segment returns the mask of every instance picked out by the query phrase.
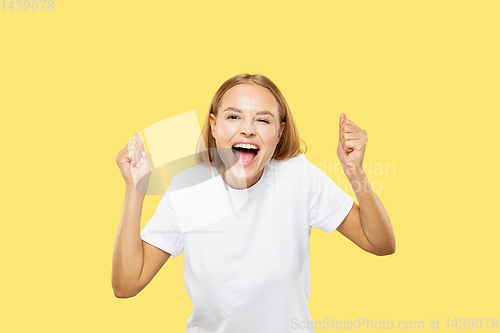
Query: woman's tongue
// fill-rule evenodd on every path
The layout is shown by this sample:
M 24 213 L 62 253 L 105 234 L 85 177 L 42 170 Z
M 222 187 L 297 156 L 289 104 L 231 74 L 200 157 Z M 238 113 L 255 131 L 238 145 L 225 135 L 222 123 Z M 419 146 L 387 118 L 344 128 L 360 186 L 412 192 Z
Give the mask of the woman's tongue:
M 235 156 L 237 160 L 248 161 L 252 160 L 255 156 L 256 154 L 255 150 L 243 149 L 236 149 Z

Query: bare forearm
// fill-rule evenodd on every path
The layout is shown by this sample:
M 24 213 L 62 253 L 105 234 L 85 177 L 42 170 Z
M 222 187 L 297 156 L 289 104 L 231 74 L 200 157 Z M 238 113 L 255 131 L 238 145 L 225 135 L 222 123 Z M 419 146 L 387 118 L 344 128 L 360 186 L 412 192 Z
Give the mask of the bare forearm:
M 129 294 L 133 289 L 141 274 L 143 265 L 143 247 L 140 235 L 140 225 L 142 208 L 145 195 L 137 192 L 133 186 L 126 186 L 124 205 L 116 239 L 113 257 L 112 272 L 112 283 L 113 289 L 117 295 L 122 293 Z
M 362 168 L 349 177 L 350 182 L 358 201 L 360 212 L 360 218 L 363 230 L 367 239 L 378 254 L 390 254 L 395 252 L 395 238 L 391 223 L 387 211 L 380 200 L 373 190 Z

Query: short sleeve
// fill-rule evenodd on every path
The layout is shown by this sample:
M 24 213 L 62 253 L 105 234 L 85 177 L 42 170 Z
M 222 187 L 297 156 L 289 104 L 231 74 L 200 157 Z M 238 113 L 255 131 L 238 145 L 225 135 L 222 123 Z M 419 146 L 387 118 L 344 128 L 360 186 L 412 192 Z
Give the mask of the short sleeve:
M 180 232 L 179 226 L 183 215 L 180 208 L 181 208 L 179 199 L 175 194 L 178 192 L 172 192 L 168 190 L 164 193 L 154 214 L 141 232 L 141 239 L 146 242 L 166 252 L 170 253 L 173 259 L 182 253 L 184 249 L 184 234 Z
M 310 205 L 310 226 L 322 229 L 328 233 L 333 232 L 341 224 L 352 208 L 354 202 L 354 198 L 341 189 L 338 185 L 319 168 L 310 162 L 306 160 L 309 179 L 310 179 L 309 201 Z

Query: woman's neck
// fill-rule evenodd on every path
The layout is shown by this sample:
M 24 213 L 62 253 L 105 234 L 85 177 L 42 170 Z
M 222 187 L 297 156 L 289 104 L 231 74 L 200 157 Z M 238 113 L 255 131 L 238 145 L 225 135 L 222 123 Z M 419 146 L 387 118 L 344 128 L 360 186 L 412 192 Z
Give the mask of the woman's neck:
M 221 177 L 226 184 L 230 187 L 236 190 L 241 190 L 249 188 L 255 185 L 259 181 L 263 174 L 263 169 L 256 175 L 250 179 L 243 179 L 237 178 L 232 175 L 230 171 L 226 170 L 225 164 L 221 164 L 223 165 L 217 167 L 218 172 Z

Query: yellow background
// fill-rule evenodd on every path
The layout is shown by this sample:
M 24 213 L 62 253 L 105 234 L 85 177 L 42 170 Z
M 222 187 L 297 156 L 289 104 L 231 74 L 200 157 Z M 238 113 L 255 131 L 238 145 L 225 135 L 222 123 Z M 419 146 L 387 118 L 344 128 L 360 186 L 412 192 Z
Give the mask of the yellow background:
M 364 252 L 337 232 L 329 234 L 314 228 L 311 237 L 312 294 L 309 304 L 313 320 L 363 318 L 375 321 L 425 321 L 440 319 L 440 330 L 445 330 L 445 318 L 499 318 L 499 251 L 498 182 L 499 60 L 500 4 L 496 1 L 314 1 L 298 2 L 246 1 L 202 2 L 160 1 L 54 1 L 54 11 L 0 11 L 0 107 L 2 118 L 2 207 L 1 332 L 183 332 L 193 307 L 184 289 L 182 256 L 168 261 L 151 283 L 136 298 L 116 299 L 111 288 L 111 261 L 124 198 L 124 182 L 114 159 L 133 134 L 154 123 L 180 113 L 196 110 L 201 125 L 215 91 L 227 78 L 240 73 L 264 74 L 276 83 L 289 102 L 301 134 L 309 146 L 306 156 L 313 163 L 337 163 L 338 122 L 341 111 L 369 134 L 365 163 L 395 164 L 394 172 L 368 175 L 370 181 L 383 185 L 378 193 L 391 218 L 397 241 L 397 253 L 382 258 Z M 161 196 L 147 196 L 144 206 L 142 228 L 153 214 Z M 338 170 L 326 173 L 337 182 L 348 179 Z

